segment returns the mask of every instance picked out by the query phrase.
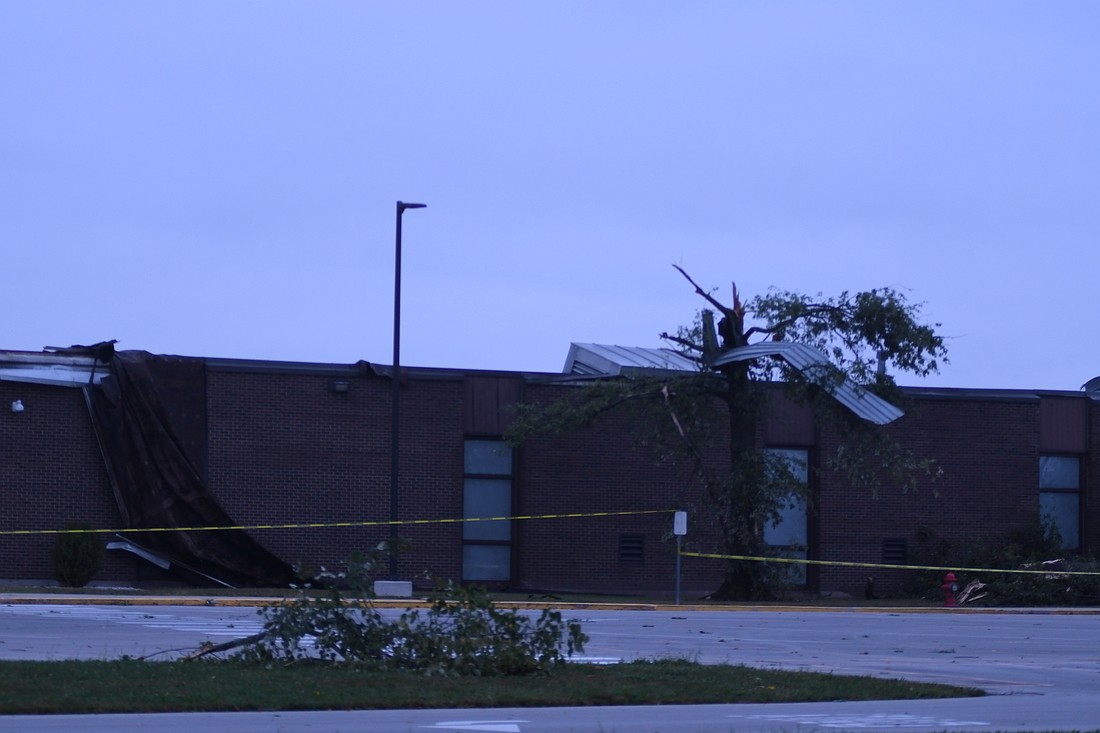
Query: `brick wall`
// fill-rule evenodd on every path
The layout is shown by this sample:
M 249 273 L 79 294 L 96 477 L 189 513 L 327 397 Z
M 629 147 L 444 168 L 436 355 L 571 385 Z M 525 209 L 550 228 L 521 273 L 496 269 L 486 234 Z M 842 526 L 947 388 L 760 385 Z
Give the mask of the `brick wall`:
M 590 590 L 612 593 L 651 591 L 673 592 L 675 585 L 675 542 L 671 535 L 673 509 L 690 509 L 689 538 L 695 548 L 714 549 L 703 535 L 699 509 L 703 506 L 697 486 L 683 466 L 659 458 L 636 441 L 637 426 L 629 412 L 620 411 L 602 417 L 591 427 L 571 434 L 534 438 L 521 449 L 519 511 L 526 514 L 671 510 L 658 514 L 541 520 L 521 523 L 522 550 L 518 578 L 525 587 L 536 589 Z M 713 590 L 721 574 L 718 562 L 696 560 L 683 563 L 682 587 L 689 596 Z M 642 535 L 645 557 L 641 562 L 620 559 L 620 539 L 622 535 Z M 559 398 L 567 387 L 527 386 L 528 401 L 543 403 Z
M 330 376 L 319 374 L 287 374 L 207 370 L 209 486 L 230 515 L 243 524 L 325 523 L 385 521 L 390 520 L 391 382 L 381 377 L 361 375 L 350 377 L 347 392 L 332 392 Z M 451 518 L 461 516 L 462 435 L 461 428 L 461 381 L 411 381 L 402 389 L 401 406 L 399 519 Z M 253 530 L 254 538 L 288 562 L 312 568 L 338 569 L 353 551 L 371 549 L 391 535 L 389 526 Z M 457 572 L 456 550 L 461 532 L 457 525 L 401 526 L 399 534 L 413 541 L 416 553 L 400 558 L 400 576 L 409 578 L 427 571 L 452 576 Z
M 0 527 L 5 530 L 57 530 L 72 524 L 87 524 L 94 528 L 119 528 L 121 523 L 81 390 L 76 388 L 8 382 L 0 382 L 0 491 L 5 501 Z M 0 535 L 0 580 L 52 580 L 53 572 L 50 557 L 55 535 Z M 93 582 L 131 582 L 134 576 L 134 563 L 131 558 L 109 552 L 103 568 Z M 14 414 L 9 407 L 15 399 L 22 400 L 25 410 Z M 110 536 L 101 535 L 105 543 Z
M 209 487 L 239 524 L 350 523 L 389 520 L 391 381 L 370 371 L 351 368 L 286 368 L 243 364 L 230 368 L 215 363 L 206 369 L 206 455 Z M 933 458 L 944 473 L 936 483 L 921 475 L 913 491 L 886 485 L 873 492 L 849 485 L 844 476 L 827 468 L 827 459 L 839 446 L 838 436 L 821 426 L 814 430 L 793 412 L 785 417 L 802 439 L 818 441 L 811 449 L 816 505 L 811 517 L 811 559 L 881 563 L 883 539 L 905 539 L 910 562 L 922 559 L 940 543 L 961 547 L 1031 523 L 1037 518 L 1040 398 L 1028 393 L 915 390 L 906 416 L 887 429 L 918 456 Z M 705 501 L 686 469 L 636 443 L 639 416 L 618 410 L 580 432 L 535 438 L 516 452 L 514 512 L 521 515 L 689 509 L 688 549 L 716 551 Z M 121 525 L 82 395 L 79 389 L 0 382 L 0 488 L 7 500 L 2 529 L 55 529 L 75 521 L 111 528 Z M 675 552 L 670 513 L 648 515 L 525 520 L 514 523 L 513 586 L 534 591 L 673 592 Z M 453 519 L 462 517 L 463 441 L 469 430 L 472 392 L 462 373 L 421 369 L 402 390 L 400 518 L 405 519 Z M 390 536 L 388 526 L 252 530 L 255 539 L 288 562 L 335 569 L 354 551 L 368 549 Z M 398 533 L 412 541 L 412 550 L 400 559 L 399 576 L 423 582 L 461 577 L 462 525 L 442 523 L 403 526 Z M 0 579 L 50 577 L 50 536 L 0 536 Z M 1091 480 L 1100 473 L 1100 409 L 1090 401 L 1082 510 L 1086 549 L 1100 548 L 1100 509 Z M 878 592 L 889 593 L 902 583 L 902 572 L 824 567 L 812 574 L 821 590 L 861 594 L 866 576 L 874 574 Z M 715 589 L 721 577 L 721 562 L 688 558 L 683 561 L 683 589 L 687 598 Z M 97 580 L 131 580 L 142 575 L 133 558 L 113 554 Z M 567 387 L 530 381 L 521 390 L 526 401 L 545 403 L 563 395 Z M 790 436 L 772 424 L 761 436 L 787 443 Z M 340 370 L 348 391 L 332 390 L 333 375 Z M 25 413 L 10 413 L 12 399 L 23 399 Z M 715 460 L 721 460 L 721 428 L 715 432 Z M 627 557 L 621 553 L 623 536 L 630 540 Z
M 1000 535 L 1010 528 L 1027 526 L 1038 513 L 1038 400 L 920 398 L 908 406 L 907 415 L 888 428 L 896 439 L 920 457 L 932 458 L 944 474 L 935 481 L 918 473 L 916 489 L 908 491 L 887 484 L 874 492 L 850 486 L 844 476 L 822 467 L 816 518 L 821 560 L 882 563 L 882 540 L 902 537 L 907 543 L 910 563 L 926 558 L 942 541 L 957 548 Z M 827 567 L 820 569 L 820 589 L 861 593 L 867 576 L 874 576 L 878 592 L 897 591 L 902 571 Z M 818 454 L 826 458 L 837 450 L 837 435 L 824 432 Z
M 242 524 L 327 523 L 389 519 L 391 381 L 374 375 L 351 378 L 347 393 L 332 393 L 328 375 L 207 370 L 209 485 L 231 516 Z M 515 514 L 530 515 L 673 508 L 690 496 L 689 482 L 681 469 L 660 463 L 631 443 L 629 419 L 624 414 L 604 421 L 598 428 L 571 435 L 536 439 L 516 453 Z M 669 539 L 671 514 L 635 516 L 522 520 L 514 523 L 513 586 L 535 590 L 591 589 L 609 592 L 668 590 L 674 587 L 674 545 Z M 447 379 L 411 379 L 401 394 L 401 519 L 453 519 L 462 517 L 463 419 L 468 394 L 460 377 Z M 389 536 L 389 527 L 252 530 L 254 537 L 286 561 L 311 567 L 339 568 L 353 550 L 369 548 Z M 399 561 L 400 576 L 421 582 L 461 578 L 462 525 L 458 524 L 402 525 L 400 535 L 411 541 L 411 551 Z M 684 587 L 712 588 L 717 564 L 704 562 L 685 569 Z M 620 562 L 618 545 L 623 534 L 644 536 L 643 562 Z M 535 400 L 561 395 L 561 388 L 527 388 Z

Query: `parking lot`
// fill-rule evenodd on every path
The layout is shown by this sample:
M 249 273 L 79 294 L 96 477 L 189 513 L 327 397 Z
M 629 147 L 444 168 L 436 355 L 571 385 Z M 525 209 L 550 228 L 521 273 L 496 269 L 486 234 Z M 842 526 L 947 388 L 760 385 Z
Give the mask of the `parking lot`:
M 919 703 L 833 704 L 810 706 L 707 706 L 715 730 L 800 731 L 850 729 L 869 730 L 1084 730 L 1100 728 L 1100 615 L 1055 611 L 1019 613 L 951 612 L 756 610 L 717 611 L 664 608 L 649 610 L 590 607 L 562 611 L 567 618 L 579 621 L 590 638 L 583 660 L 603 663 L 640 658 L 683 657 L 706 663 L 733 663 L 759 667 L 881 676 L 981 687 L 990 694 L 985 698 Z M 127 656 L 167 660 L 197 648 L 204 641 L 220 642 L 257 632 L 261 622 L 255 608 L 230 606 L 137 606 L 11 603 L 0 606 L 0 659 L 91 659 Z M 589 728 L 564 713 L 554 718 L 566 728 L 553 728 L 546 713 L 507 716 L 484 710 L 477 715 L 441 717 L 439 711 L 419 711 L 425 718 L 400 730 L 514 730 L 520 733 L 566 730 L 672 731 L 691 715 L 670 719 L 660 729 L 652 727 L 655 714 L 640 714 L 638 728 L 622 717 L 632 709 L 588 709 Z M 380 713 L 361 713 L 355 730 L 370 730 L 367 720 L 394 722 Z M 499 721 L 479 727 L 465 725 L 478 720 Z M 698 721 L 691 733 L 711 730 Z M 0 728 L 16 720 L 0 718 Z

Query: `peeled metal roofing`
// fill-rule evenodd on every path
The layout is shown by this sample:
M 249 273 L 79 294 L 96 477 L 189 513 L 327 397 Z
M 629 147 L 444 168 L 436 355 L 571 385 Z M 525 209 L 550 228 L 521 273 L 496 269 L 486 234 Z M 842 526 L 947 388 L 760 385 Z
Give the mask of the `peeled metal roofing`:
M 765 357 L 778 357 L 783 359 L 808 377 L 813 381 L 814 371 L 829 364 L 827 357 L 819 351 L 805 344 L 784 342 L 762 342 L 732 349 L 722 353 L 711 362 L 711 366 L 720 366 L 734 362 L 752 360 Z M 834 398 L 861 418 L 883 426 L 903 416 L 904 412 L 892 404 L 873 394 L 852 381 L 846 379 L 838 384 L 825 383 L 821 385 L 831 393 Z
M 593 376 L 600 375 L 616 376 L 629 369 L 647 369 L 673 371 L 698 371 L 698 365 L 674 350 L 658 348 L 630 347 L 584 343 L 571 343 L 563 373 Z
M 677 371 L 699 371 L 698 365 L 674 350 L 636 347 L 613 346 L 587 343 L 572 343 L 563 373 L 593 376 L 616 376 L 633 369 L 647 369 Z M 809 378 L 814 380 L 814 371 L 829 364 L 827 357 L 819 351 L 805 344 L 785 342 L 762 342 L 725 351 L 710 363 L 714 366 L 767 357 L 782 358 Z M 882 425 L 887 424 L 903 416 L 903 411 L 850 380 L 845 380 L 839 384 L 822 384 L 838 401 L 861 418 Z
M 106 364 L 98 363 L 93 357 L 73 356 L 27 352 L 10 352 L 0 352 L 0 381 L 5 381 L 76 387 L 91 383 L 98 383 L 110 373 Z

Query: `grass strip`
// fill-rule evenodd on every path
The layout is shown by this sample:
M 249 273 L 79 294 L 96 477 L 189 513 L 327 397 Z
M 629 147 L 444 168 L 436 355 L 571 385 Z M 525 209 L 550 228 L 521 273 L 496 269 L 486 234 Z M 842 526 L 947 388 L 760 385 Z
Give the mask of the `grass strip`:
M 150 662 L 125 659 L 113 661 L 0 661 L 0 714 L 55 714 L 74 713 L 317 710 L 731 703 L 810 702 L 819 701 L 938 698 L 982 695 L 981 690 L 876 678 L 766 670 L 730 665 L 706 665 L 680 660 L 647 661 L 613 665 L 571 664 L 551 676 L 466 678 L 434 676 L 312 664 L 267 668 L 230 661 Z

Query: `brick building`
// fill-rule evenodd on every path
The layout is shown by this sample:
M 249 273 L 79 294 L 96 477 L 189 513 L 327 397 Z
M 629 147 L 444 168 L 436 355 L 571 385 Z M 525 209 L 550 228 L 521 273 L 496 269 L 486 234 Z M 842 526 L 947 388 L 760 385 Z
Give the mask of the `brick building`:
M 705 504 L 684 468 L 637 447 L 629 413 L 611 413 L 583 431 L 534 439 L 513 451 L 501 439 L 509 404 L 551 402 L 589 376 L 617 375 L 625 368 L 678 368 L 677 364 L 583 363 L 571 353 L 566 375 L 417 368 L 403 370 L 400 424 L 400 483 L 396 513 L 410 548 L 398 558 L 398 576 L 428 585 L 431 578 L 476 580 L 529 591 L 668 592 L 673 588 L 675 561 L 671 509 L 689 509 L 689 546 L 707 552 L 715 547 L 706 530 Z M 1100 468 L 1100 394 L 1081 392 L 908 388 L 905 416 L 884 428 L 917 453 L 935 459 L 943 474 L 937 482 L 922 478 L 914 491 L 853 489 L 825 461 L 837 447 L 837 436 L 816 424 L 808 410 L 775 398 L 760 436 L 765 447 L 806 461 L 812 505 L 792 507 L 780 526 L 769 528 L 769 542 L 795 545 L 809 559 L 864 563 L 914 563 L 939 543 L 964 544 L 1035 523 L 1044 511 L 1056 520 L 1067 547 L 1093 553 L 1100 544 L 1100 512 L 1088 481 Z M 388 367 L 157 357 L 150 360 L 171 438 L 233 524 L 256 528 L 243 533 L 288 565 L 336 568 L 355 550 L 370 548 L 390 536 L 391 371 Z M 111 367 L 106 355 L 81 352 L 0 352 L 0 486 L 7 508 L 0 522 L 0 581 L 50 579 L 53 534 L 34 533 L 80 523 L 101 529 L 124 529 L 132 513 L 120 492 L 118 463 L 91 415 Z M 148 583 L 164 581 L 188 561 L 150 546 L 152 534 L 100 534 L 113 548 L 97 582 Z M 868 569 L 814 565 L 803 576 L 809 590 L 861 593 Z M 722 575 L 719 561 L 685 557 L 682 584 L 687 597 L 713 590 Z M 898 587 L 904 571 L 874 571 L 880 592 Z M 508 521 L 457 522 L 479 516 L 533 517 Z

